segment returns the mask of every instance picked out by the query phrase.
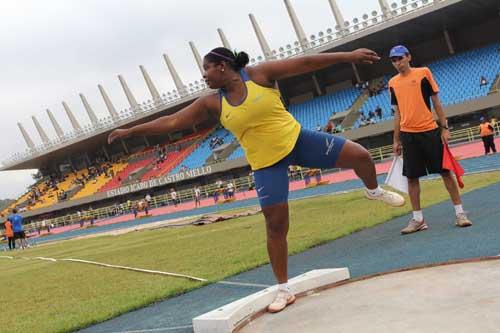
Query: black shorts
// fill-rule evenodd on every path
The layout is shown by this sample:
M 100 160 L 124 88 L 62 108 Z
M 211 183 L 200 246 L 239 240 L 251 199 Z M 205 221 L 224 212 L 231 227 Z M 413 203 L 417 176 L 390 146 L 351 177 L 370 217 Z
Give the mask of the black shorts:
M 442 168 L 443 158 L 443 145 L 441 139 L 441 129 L 438 128 L 433 130 L 424 132 L 417 133 L 401 132 L 401 140 L 403 151 L 403 175 L 409 178 L 417 178 L 431 174 L 448 172 L 448 170 Z
M 24 239 L 25 237 L 25 233 L 24 231 L 20 231 L 18 232 L 14 232 L 14 238 L 15 240 L 20 239 Z

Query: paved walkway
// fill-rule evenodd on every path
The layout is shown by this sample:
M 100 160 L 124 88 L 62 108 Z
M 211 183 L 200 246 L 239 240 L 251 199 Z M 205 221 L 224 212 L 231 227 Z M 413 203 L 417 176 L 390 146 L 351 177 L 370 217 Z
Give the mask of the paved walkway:
M 465 207 L 470 210 L 470 217 L 475 224 L 470 228 L 460 229 L 454 226 L 454 218 L 453 207 L 447 202 L 433 206 L 424 211 L 429 225 L 429 230 L 415 234 L 404 236 L 400 236 L 400 229 L 406 225 L 409 216 L 403 216 L 378 226 L 361 231 L 314 248 L 289 258 L 289 276 L 295 276 L 316 268 L 348 267 L 353 278 L 405 268 L 460 259 L 475 258 L 485 256 L 496 256 L 500 254 L 500 243 L 497 238 L 500 233 L 500 206 L 498 202 L 498 193 L 500 193 L 500 183 L 468 193 L 463 196 Z M 213 284 L 124 315 L 86 329 L 81 332 L 163 332 L 188 333 L 192 332 L 191 322 L 192 318 L 260 290 L 259 288 Z M 266 265 L 232 277 L 226 280 L 270 285 L 275 283 L 270 266 Z M 481 284 L 481 279 L 471 278 L 469 284 Z

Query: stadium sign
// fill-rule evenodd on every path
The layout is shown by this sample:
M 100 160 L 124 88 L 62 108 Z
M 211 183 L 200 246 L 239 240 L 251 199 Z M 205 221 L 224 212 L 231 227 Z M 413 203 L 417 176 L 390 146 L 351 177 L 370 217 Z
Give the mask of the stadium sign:
M 202 167 L 174 174 L 156 178 L 150 180 L 128 185 L 113 189 L 106 192 L 106 197 L 109 198 L 130 193 L 152 188 L 193 178 L 206 175 L 212 173 L 212 166 L 205 166 Z

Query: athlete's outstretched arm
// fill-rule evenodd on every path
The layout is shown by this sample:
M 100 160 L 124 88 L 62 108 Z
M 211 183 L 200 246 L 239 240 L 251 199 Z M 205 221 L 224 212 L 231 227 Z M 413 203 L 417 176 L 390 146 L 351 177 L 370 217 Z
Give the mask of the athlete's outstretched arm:
M 282 60 L 267 61 L 252 68 L 259 74 L 263 76 L 270 82 L 322 69 L 337 63 L 354 63 L 371 64 L 379 60 L 380 58 L 377 53 L 371 50 L 362 48 L 351 52 L 321 53 L 323 54 L 308 55 Z
M 152 135 L 164 134 L 180 130 L 189 128 L 196 124 L 201 123 L 209 118 L 209 113 L 214 107 L 211 100 L 213 96 L 206 96 L 198 99 L 188 106 L 176 113 L 158 118 L 149 122 L 134 126 L 127 129 L 117 129 L 111 132 L 108 138 L 108 143 L 111 144 L 114 140 L 131 136 Z

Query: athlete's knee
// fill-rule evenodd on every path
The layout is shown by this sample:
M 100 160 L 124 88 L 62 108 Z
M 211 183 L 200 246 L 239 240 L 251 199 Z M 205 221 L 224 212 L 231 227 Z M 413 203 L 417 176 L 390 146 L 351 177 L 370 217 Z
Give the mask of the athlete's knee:
M 267 236 L 268 240 L 281 239 L 286 238 L 287 234 L 287 229 L 285 221 L 281 221 L 281 223 L 277 221 L 271 223 L 267 223 Z
M 360 148 L 362 148 L 359 154 L 360 154 L 360 160 L 364 161 L 362 162 L 372 163 L 373 161 L 371 154 L 363 147 Z
M 287 213 L 281 209 L 274 208 L 270 209 L 263 208 L 263 212 L 266 220 L 266 224 L 267 234 L 269 239 L 286 237 L 286 235 L 288 228 L 288 224 Z
M 365 164 L 368 163 L 372 163 L 372 157 L 370 153 L 364 147 L 357 143 L 354 143 L 353 148 L 353 157 L 352 155 L 353 160 L 359 163 Z
M 347 149 L 348 154 L 350 159 L 357 161 L 364 161 L 364 162 L 373 160 L 368 150 L 358 143 L 348 140 L 344 146 L 344 149 Z

